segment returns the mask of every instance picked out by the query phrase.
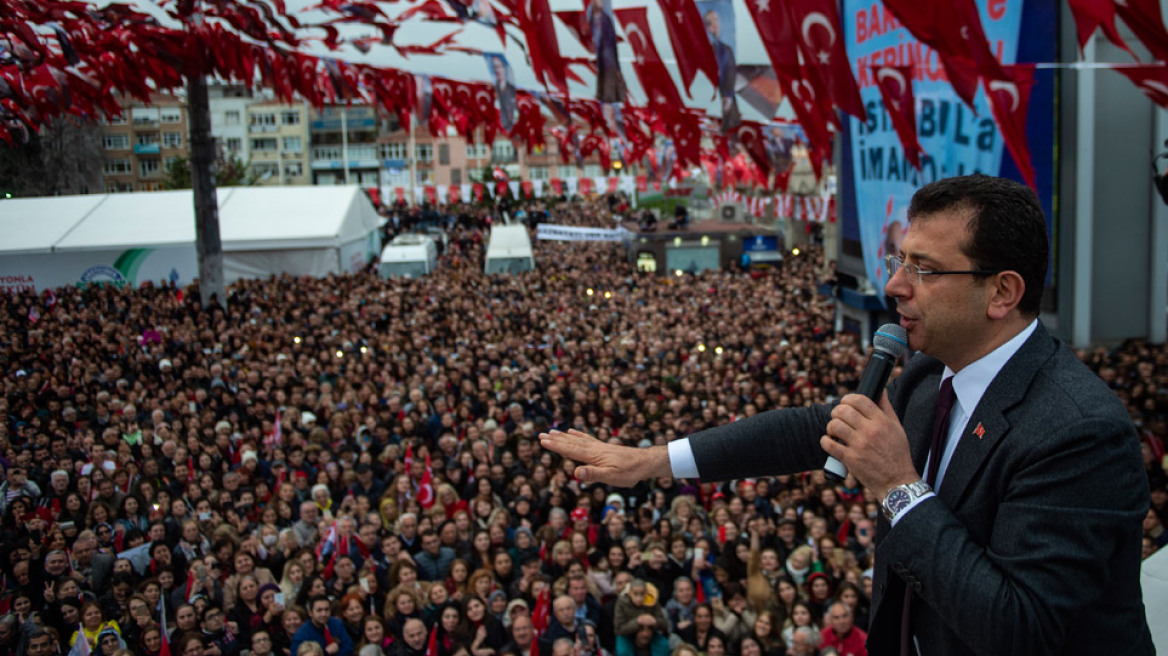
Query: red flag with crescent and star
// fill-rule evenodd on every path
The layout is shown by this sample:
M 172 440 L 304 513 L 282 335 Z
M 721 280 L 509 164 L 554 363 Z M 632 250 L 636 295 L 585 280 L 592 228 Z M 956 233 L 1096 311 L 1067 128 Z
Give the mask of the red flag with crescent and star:
M 849 63 L 844 41 L 839 34 L 840 18 L 836 0 L 790 0 L 785 4 L 790 13 L 792 26 L 799 26 L 796 32 L 805 65 L 816 73 L 833 104 L 843 111 L 866 122 L 866 115 L 857 84 Z
M 1009 150 L 1025 182 L 1037 192 L 1035 173 L 1026 139 L 1026 125 L 1028 106 L 1031 91 L 1034 84 L 1035 64 L 1018 64 L 1003 67 L 1004 79 L 985 79 L 985 90 L 991 106 L 995 120 Z
M 920 156 L 923 151 L 918 139 L 912 83 L 913 66 L 872 66 L 872 75 L 878 86 L 884 105 L 902 145 L 906 158 L 918 171 L 921 169 Z
M 650 31 L 646 7 L 615 9 L 614 14 L 621 24 L 625 37 L 633 51 L 633 68 L 648 98 L 648 104 L 659 111 L 670 111 L 681 106 L 682 101 L 670 75 L 659 54 Z

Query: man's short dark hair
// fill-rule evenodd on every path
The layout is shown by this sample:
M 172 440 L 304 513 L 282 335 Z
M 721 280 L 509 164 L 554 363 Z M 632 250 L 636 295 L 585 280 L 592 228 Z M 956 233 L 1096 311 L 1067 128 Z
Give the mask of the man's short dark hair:
M 961 248 L 972 261 L 971 268 L 985 270 L 1011 270 L 1020 274 L 1025 284 L 1025 291 L 1017 307 L 1025 317 L 1038 316 L 1048 266 L 1049 248 L 1046 222 L 1038 198 L 1028 186 L 1007 179 L 976 174 L 942 179 L 923 186 L 913 195 L 908 212 L 910 221 L 948 211 L 969 212 L 970 241 Z
M 309 599 L 308 603 L 308 607 L 309 613 L 317 602 L 321 602 L 322 601 L 331 606 L 331 603 L 328 597 L 323 595 L 318 595 Z
M 431 528 L 427 528 L 419 533 L 419 537 L 423 539 L 429 537 L 437 537 L 437 532 Z

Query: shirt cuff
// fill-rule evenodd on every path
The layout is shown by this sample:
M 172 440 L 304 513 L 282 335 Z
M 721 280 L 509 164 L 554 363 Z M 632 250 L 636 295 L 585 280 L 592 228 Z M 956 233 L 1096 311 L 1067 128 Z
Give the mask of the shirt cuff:
M 692 448 L 688 438 L 682 438 L 669 442 L 667 446 L 673 478 L 698 478 L 699 474 Z
M 934 491 L 930 491 L 916 498 L 894 515 L 891 521 L 891 525 L 894 527 L 897 523 L 915 507 L 924 501 L 935 496 Z

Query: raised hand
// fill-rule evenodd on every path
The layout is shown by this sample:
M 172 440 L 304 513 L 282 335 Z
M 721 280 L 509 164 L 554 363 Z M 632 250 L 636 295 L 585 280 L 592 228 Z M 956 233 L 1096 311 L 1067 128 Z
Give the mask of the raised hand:
M 585 483 L 605 483 L 621 487 L 630 487 L 645 479 L 671 475 L 667 447 L 651 447 L 643 449 L 610 444 L 601 441 L 580 431 L 573 429 L 565 433 L 557 430 L 539 434 L 542 446 L 580 464 L 575 469 L 574 476 Z

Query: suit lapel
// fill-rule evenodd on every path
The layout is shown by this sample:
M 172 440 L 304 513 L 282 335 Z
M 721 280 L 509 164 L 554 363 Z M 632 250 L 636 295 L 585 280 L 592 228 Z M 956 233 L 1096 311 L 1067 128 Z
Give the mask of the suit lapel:
M 928 393 L 912 394 L 906 408 L 902 424 L 910 443 L 910 449 L 914 468 L 923 478 L 930 445 L 932 428 L 941 379 L 941 370 L 924 378 L 919 387 Z
M 1042 362 L 1049 358 L 1054 349 L 1055 343 L 1040 323 L 1030 337 L 998 373 L 969 417 L 946 471 L 938 495 L 949 509 L 956 508 L 967 489 L 999 442 L 1006 437 L 1010 427 L 1004 413 L 1022 400 Z

